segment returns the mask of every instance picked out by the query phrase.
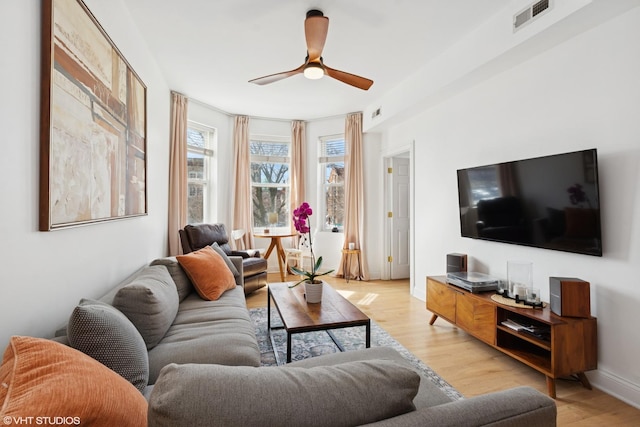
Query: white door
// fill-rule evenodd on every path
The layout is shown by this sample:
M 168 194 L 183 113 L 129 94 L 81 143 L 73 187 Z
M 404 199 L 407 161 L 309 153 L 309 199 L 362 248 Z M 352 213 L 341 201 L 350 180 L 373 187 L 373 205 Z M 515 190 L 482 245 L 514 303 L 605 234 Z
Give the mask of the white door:
M 410 163 L 410 159 L 403 157 L 394 157 L 391 161 L 391 202 L 392 208 L 391 219 L 391 251 L 390 274 L 390 279 L 402 279 L 410 277 Z

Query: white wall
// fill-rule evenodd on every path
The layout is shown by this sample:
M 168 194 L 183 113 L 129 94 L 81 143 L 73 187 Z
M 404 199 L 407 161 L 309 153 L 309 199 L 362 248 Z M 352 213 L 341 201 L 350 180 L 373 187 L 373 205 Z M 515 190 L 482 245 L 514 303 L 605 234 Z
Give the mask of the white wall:
M 2 154 L 0 158 L 0 194 L 2 202 L 0 212 L 0 307 L 0 348 L 5 348 L 11 335 L 52 336 L 57 326 L 65 322 L 80 297 L 98 297 L 107 289 L 152 259 L 165 254 L 167 245 L 167 205 L 169 110 L 169 89 L 133 25 L 121 0 L 112 1 L 86 0 L 87 4 L 131 65 L 147 86 L 147 155 L 148 216 L 51 232 L 38 232 L 40 52 L 41 1 L 2 2 L 0 13 L 0 37 L 4 60 L 0 69 L 0 80 L 4 82 L 0 111 L 2 134 Z
M 640 40 L 640 7 L 629 12 L 569 40 L 515 67 L 481 83 L 385 131 L 382 137 L 383 150 L 415 141 L 415 199 L 416 283 L 420 288 L 417 293 L 424 295 L 425 276 L 443 274 L 446 252 L 463 252 L 470 256 L 470 269 L 505 278 L 507 260 L 530 260 L 534 266 L 534 284 L 542 289 L 544 299 L 548 301 L 548 276 L 578 277 L 591 282 L 592 314 L 598 318 L 599 370 L 587 373 L 593 384 L 640 407 L 640 372 L 637 361 L 640 356 L 640 344 L 637 329 L 640 300 L 640 282 L 637 278 L 640 265 L 640 101 L 640 51 L 632 40 Z M 456 169 L 465 167 L 583 149 L 598 148 L 599 158 L 604 254 L 602 258 L 461 238 L 458 219 Z

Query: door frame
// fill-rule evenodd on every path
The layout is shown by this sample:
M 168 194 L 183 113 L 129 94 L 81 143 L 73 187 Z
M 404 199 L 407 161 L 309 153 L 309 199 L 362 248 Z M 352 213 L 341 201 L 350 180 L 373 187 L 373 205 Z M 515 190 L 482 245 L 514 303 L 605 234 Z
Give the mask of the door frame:
M 400 146 L 381 151 L 380 163 L 381 177 L 381 188 L 383 188 L 383 196 L 381 199 L 381 211 L 383 228 L 383 249 L 381 252 L 381 263 L 384 267 L 381 270 L 381 280 L 390 280 L 390 266 L 387 259 L 388 254 L 387 252 L 391 242 L 391 227 L 387 217 L 387 213 L 390 208 L 390 194 L 392 194 L 388 177 L 387 169 L 391 163 L 392 158 L 402 154 L 409 153 L 409 158 L 410 174 L 409 181 L 410 204 L 409 208 L 410 212 L 409 238 L 410 242 L 409 247 L 410 269 L 410 292 L 413 296 L 415 287 L 415 240 L 414 236 L 415 224 L 415 214 L 414 173 L 415 169 L 414 164 L 414 157 L 415 141 L 411 141 L 410 143 Z

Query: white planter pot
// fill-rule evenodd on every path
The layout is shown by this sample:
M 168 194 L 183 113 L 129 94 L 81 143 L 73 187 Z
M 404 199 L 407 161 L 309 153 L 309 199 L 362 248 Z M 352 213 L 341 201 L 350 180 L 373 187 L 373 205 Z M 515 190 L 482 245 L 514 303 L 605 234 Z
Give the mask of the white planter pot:
M 307 303 L 320 303 L 322 298 L 322 294 L 323 286 L 324 282 L 320 281 L 319 283 L 310 283 L 306 282 L 304 283 L 305 287 L 305 295 Z

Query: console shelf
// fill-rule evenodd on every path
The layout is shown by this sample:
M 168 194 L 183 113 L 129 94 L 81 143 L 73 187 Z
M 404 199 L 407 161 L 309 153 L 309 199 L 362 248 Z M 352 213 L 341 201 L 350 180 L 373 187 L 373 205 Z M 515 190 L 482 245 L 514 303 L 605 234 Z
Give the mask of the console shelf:
M 595 317 L 583 318 L 560 317 L 554 314 L 548 308 L 540 309 L 516 308 L 497 303 L 491 299 L 492 292 L 474 294 L 455 286 L 448 284 L 445 276 L 429 276 L 427 280 L 427 299 L 426 308 L 434 314 L 429 323 L 433 324 L 437 318 L 441 317 L 503 353 L 537 370 L 546 376 L 548 393 L 551 397 L 556 398 L 555 379 L 576 375 L 586 388 L 591 389 L 589 382 L 583 372 L 597 368 L 597 321 Z M 535 334 L 523 331 L 518 331 L 501 324 L 508 319 L 535 330 Z
M 517 337 L 518 339 L 526 341 L 547 351 L 551 351 L 551 346 L 549 342 L 540 339 L 532 336 L 526 333 L 514 331 L 508 328 L 497 324 L 498 332 L 498 336 L 499 338 L 501 333 L 505 333 Z

